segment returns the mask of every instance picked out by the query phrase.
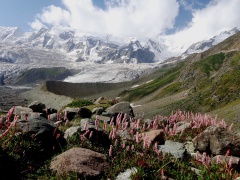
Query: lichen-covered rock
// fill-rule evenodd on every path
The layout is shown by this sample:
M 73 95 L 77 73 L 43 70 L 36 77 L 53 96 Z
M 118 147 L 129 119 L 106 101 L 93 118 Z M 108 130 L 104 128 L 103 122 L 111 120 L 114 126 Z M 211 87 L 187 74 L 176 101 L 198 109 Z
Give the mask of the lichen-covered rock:
M 192 140 L 195 148 L 197 150 L 206 152 L 211 153 L 215 155 L 225 155 L 228 150 L 230 150 L 230 154 L 234 156 L 240 157 L 240 139 L 234 134 L 226 129 L 221 127 L 211 126 L 207 128 L 203 131 L 203 132 L 199 134 Z
M 160 144 L 164 144 L 164 139 L 165 135 L 163 130 L 161 129 L 157 129 L 159 130 L 153 130 L 146 132 L 140 134 L 140 139 L 143 140 L 146 135 L 147 135 L 150 142 L 151 144 L 152 142 L 152 144 L 156 142 L 160 145 Z
M 81 127 L 79 126 L 74 126 L 69 128 L 65 131 L 64 136 L 65 140 L 66 139 L 71 137 L 81 132 Z
M 106 155 L 87 149 L 83 148 L 73 148 L 69 150 L 68 150 L 61 154 L 57 156 L 52 160 L 50 168 L 54 171 L 55 171 L 59 174 L 69 173 L 70 172 L 74 172 L 79 173 L 77 174 L 83 176 L 86 178 L 97 178 L 106 171 L 109 167 L 109 162 L 108 164 Z
M 168 140 L 167 140 L 164 145 L 160 145 L 158 146 L 160 151 L 167 153 L 169 153 L 175 157 L 175 158 L 179 159 L 183 159 L 183 158 L 188 156 L 188 155 L 187 151 L 186 151 L 183 143 L 176 142 Z

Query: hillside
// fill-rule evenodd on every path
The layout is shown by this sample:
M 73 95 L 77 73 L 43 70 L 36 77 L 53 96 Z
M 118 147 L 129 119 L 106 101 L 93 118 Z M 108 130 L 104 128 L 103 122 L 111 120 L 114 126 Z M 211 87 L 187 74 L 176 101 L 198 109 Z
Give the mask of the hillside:
M 158 113 L 165 114 L 169 114 L 173 110 L 179 109 L 188 111 L 199 112 L 219 113 L 219 110 L 227 113 L 220 113 L 221 118 L 226 117 L 231 120 L 237 120 L 237 116 L 233 115 L 238 113 L 239 100 L 240 96 L 239 94 L 240 88 L 240 75 L 239 71 L 240 63 L 240 53 L 239 49 L 240 45 L 240 33 L 237 33 L 223 42 L 205 52 L 191 55 L 183 61 L 176 64 L 175 67 L 165 68 L 161 68 L 156 72 L 163 72 L 163 74 L 149 83 L 133 88 L 127 89 L 120 94 L 124 100 L 128 100 L 134 103 L 134 105 L 141 105 L 134 109 L 139 112 L 143 111 L 150 115 L 153 115 Z M 229 108 L 231 111 L 231 117 L 228 116 Z M 234 109 L 230 108 L 232 103 L 234 105 Z

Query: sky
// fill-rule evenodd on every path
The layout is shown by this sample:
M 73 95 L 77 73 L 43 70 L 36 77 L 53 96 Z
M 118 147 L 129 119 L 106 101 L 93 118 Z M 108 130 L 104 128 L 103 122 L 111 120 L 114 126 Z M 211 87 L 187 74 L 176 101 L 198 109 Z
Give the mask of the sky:
M 240 0 L 0 0 L 0 26 L 20 27 L 24 31 L 31 31 L 40 29 L 42 26 L 47 28 L 63 26 L 81 30 L 86 33 L 107 34 L 119 37 L 147 37 L 152 38 L 159 34 L 171 36 L 179 41 L 184 41 L 186 38 L 195 41 L 205 38 L 209 38 L 224 31 L 240 25 Z

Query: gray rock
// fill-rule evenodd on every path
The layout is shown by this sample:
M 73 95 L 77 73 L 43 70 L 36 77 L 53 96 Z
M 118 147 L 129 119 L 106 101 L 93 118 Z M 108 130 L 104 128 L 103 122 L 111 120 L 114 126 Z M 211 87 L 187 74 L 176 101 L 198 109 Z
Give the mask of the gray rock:
M 182 159 L 187 155 L 186 152 L 185 148 L 183 143 L 176 142 L 168 140 L 166 140 L 164 145 L 160 145 L 158 146 L 160 151 L 167 153 L 169 153 L 174 156 L 174 157 L 178 159 Z
M 132 108 L 129 102 L 121 102 L 119 103 L 114 105 L 106 109 L 106 114 L 112 115 L 116 113 L 119 113 L 126 114 L 131 117 L 134 117 L 134 113 Z
M 73 148 L 69 150 L 68 150 L 54 158 L 51 163 L 50 168 L 51 169 L 59 174 L 62 174 L 71 172 L 75 172 L 80 175 L 84 176 L 86 178 L 98 178 L 99 176 L 100 175 L 104 173 L 104 169 L 105 171 L 109 166 L 106 155 L 98 153 L 88 149 L 82 148 Z
M 133 141 L 135 139 L 133 135 L 129 133 L 130 132 L 126 130 L 122 131 L 124 130 L 118 130 L 117 133 L 118 136 L 120 136 L 121 140 L 126 141 L 126 140 L 129 141 Z
M 73 119 L 78 115 L 80 108 L 75 108 L 67 107 L 63 110 L 64 114 L 66 112 L 67 119 L 71 121 Z
M 215 156 L 211 159 L 211 163 L 215 163 L 213 164 L 217 163 L 218 156 L 220 159 L 220 163 L 226 163 L 228 164 L 231 157 L 232 159 L 232 166 L 234 167 L 238 166 L 239 169 L 240 167 L 240 163 L 239 159 L 240 161 L 239 157 L 229 156 L 221 155 L 217 155 Z
M 24 120 L 19 120 L 17 123 L 17 127 L 19 131 L 24 133 L 25 135 L 30 136 L 37 142 L 39 143 L 40 147 L 39 151 L 43 151 L 44 152 L 49 153 L 53 152 L 53 147 L 54 147 L 56 151 L 61 150 L 60 144 L 62 146 L 64 146 L 66 142 L 65 140 L 58 129 L 56 129 L 55 125 L 46 119 L 41 117 L 37 117 L 39 118 L 29 118 L 28 121 Z
M 187 152 L 192 153 L 194 153 L 195 148 L 194 147 L 193 143 L 189 141 L 188 141 L 184 143 L 184 146 L 187 151 Z
M 74 126 L 69 128 L 65 131 L 64 136 L 65 140 L 66 139 L 71 137 L 79 133 L 80 131 L 81 133 L 81 127 L 79 126 Z
M 135 168 L 127 169 L 122 173 L 119 174 L 116 178 L 116 180 L 131 180 L 131 174 L 135 174 L 137 171 L 138 170 L 134 167 Z
M 93 103 L 97 105 L 98 103 L 99 105 L 101 101 L 105 99 L 104 97 L 100 97 Z
M 230 149 L 230 154 L 234 156 L 240 157 L 240 139 L 234 134 L 226 129 L 221 127 L 211 126 L 207 128 L 203 131 L 203 132 L 199 134 L 192 140 L 194 145 L 195 149 L 203 152 L 203 151 L 214 154 L 215 155 L 225 155 L 228 149 L 229 151 Z
M 103 107 L 97 107 L 93 109 L 92 112 L 93 114 L 100 115 L 102 114 L 104 110 L 103 111 Z
M 57 113 L 54 113 L 49 115 L 49 120 L 55 122 L 58 120 L 57 117 Z
M 177 133 L 181 133 L 181 132 L 186 130 L 190 128 L 191 128 L 191 124 L 190 123 L 186 123 L 178 124 L 177 122 Z
M 25 114 L 27 114 L 33 112 L 33 110 L 27 107 L 17 106 L 15 106 L 13 114 L 21 116 Z
M 85 123 L 87 123 L 87 129 L 85 130 L 91 129 L 95 129 L 96 131 L 95 121 L 92 120 L 88 118 L 84 118 L 86 119 L 82 119 L 81 122 L 81 131 L 85 131 L 84 126 L 85 128 Z M 102 130 L 99 126 L 98 131 Z

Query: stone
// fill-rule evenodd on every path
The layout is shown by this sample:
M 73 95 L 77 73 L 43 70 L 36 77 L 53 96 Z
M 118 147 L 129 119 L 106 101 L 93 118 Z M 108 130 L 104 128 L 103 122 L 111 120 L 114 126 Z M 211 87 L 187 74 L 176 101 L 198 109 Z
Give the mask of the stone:
M 209 153 L 209 154 L 220 155 L 225 155 L 228 150 L 230 150 L 230 154 L 234 156 L 240 157 L 240 139 L 234 134 L 226 129 L 221 127 L 211 126 L 207 128 L 203 131 L 203 132 L 197 135 L 192 141 L 196 150 Z
M 36 101 L 35 101 L 31 103 L 28 107 L 34 111 L 32 112 L 43 112 L 45 110 L 46 106 L 46 105 L 40 102 Z
M 125 141 L 128 140 L 126 141 L 131 141 L 135 140 L 134 136 L 131 134 L 129 134 L 131 133 L 127 130 L 122 131 L 124 130 L 119 130 L 118 129 L 117 134 L 121 139 L 121 140 Z
M 57 119 L 58 117 L 57 113 L 54 113 L 49 115 L 49 120 L 53 122 L 55 122 L 59 119 Z
M 191 128 L 191 124 L 190 123 L 186 123 L 178 124 L 179 122 L 177 124 L 177 134 L 182 132 L 183 131 L 187 130 L 187 129 Z
M 101 127 L 98 127 L 98 129 L 96 129 L 95 122 L 92 120 L 88 118 L 86 118 L 81 120 L 81 133 L 86 133 L 85 126 L 86 121 L 87 123 L 87 130 L 89 130 L 89 131 L 85 136 L 88 140 L 92 141 L 92 142 L 101 144 L 103 146 L 109 147 L 109 146 L 111 142 L 108 136 L 109 135 L 105 133 Z M 93 137 L 89 138 L 91 132 L 92 132 L 92 136 Z
M 194 153 L 195 149 L 193 143 L 189 141 L 188 141 L 184 143 L 184 146 L 187 151 L 187 152 L 192 153 Z
M 47 156 L 48 153 L 50 155 L 55 152 L 61 151 L 61 147 L 65 146 L 66 142 L 61 133 L 56 127 L 55 125 L 46 119 L 42 117 L 37 117 L 39 118 L 29 118 L 28 121 L 24 120 L 19 120 L 17 123 L 17 129 L 21 132 L 22 132 L 26 135 L 32 137 L 39 145 L 39 151 L 41 151 L 44 156 L 44 152 Z
M 58 174 L 62 174 L 71 172 L 75 172 L 79 175 L 84 177 L 85 178 L 97 178 L 105 172 L 109 167 L 109 162 L 108 164 L 106 155 L 87 149 L 83 148 L 79 148 L 75 147 L 75 148 L 70 149 L 59 155 L 54 158 L 51 162 L 50 169 L 57 172 Z
M 160 146 L 160 144 L 164 144 L 164 139 L 165 135 L 163 130 L 161 129 L 157 129 L 159 130 L 153 130 L 139 134 L 140 135 L 140 139 L 143 140 L 146 135 L 149 137 L 149 142 L 150 140 L 151 144 L 154 144 L 156 141 Z
M 131 117 L 134 117 L 134 113 L 132 108 L 129 102 L 122 102 L 118 103 L 106 109 L 106 114 L 111 115 L 118 113 L 126 114 Z
M 91 120 L 93 119 L 86 118 L 84 119 L 82 119 L 81 122 L 81 131 L 85 131 L 84 126 L 85 128 L 85 123 L 87 123 L 87 131 L 89 129 L 93 129 L 97 130 L 95 125 L 95 121 Z M 98 127 L 98 131 L 102 131 L 102 128 Z
M 100 102 L 105 99 L 104 97 L 100 97 L 92 104 L 96 104 L 95 105 L 102 103 Z
M 119 174 L 116 178 L 116 180 L 131 180 L 131 175 L 137 173 L 137 169 L 134 167 L 135 168 L 127 169 L 123 172 Z
M 81 127 L 79 126 L 74 126 L 69 128 L 65 131 L 64 136 L 65 140 L 66 139 L 78 134 L 79 133 L 81 132 Z
M 74 119 L 76 116 L 77 115 L 78 115 L 80 108 L 75 108 L 67 107 L 63 110 L 64 114 L 66 112 L 67 119 L 70 121 Z
M 240 161 L 239 157 L 229 156 L 221 155 L 217 155 L 215 156 L 211 159 L 211 163 L 212 163 L 216 164 L 217 162 L 218 156 L 220 159 L 220 163 L 226 163 L 228 164 L 231 157 L 232 159 L 232 167 L 235 167 L 236 169 L 236 166 L 239 170 L 240 166 Z
M 33 110 L 27 107 L 17 106 L 15 106 L 13 114 L 15 115 L 19 115 L 21 117 L 23 115 L 33 112 Z
M 164 145 L 160 145 L 158 146 L 160 151 L 167 153 L 169 153 L 175 157 L 177 159 L 182 159 L 188 156 L 188 155 L 184 147 L 184 144 L 183 143 L 175 142 L 170 140 L 166 140 Z
M 102 115 L 103 111 L 104 111 L 103 108 L 104 107 L 97 107 L 93 109 L 92 112 L 94 114 L 98 115 Z
M 92 114 L 92 111 L 87 108 L 80 108 L 78 114 L 81 118 L 91 118 Z

